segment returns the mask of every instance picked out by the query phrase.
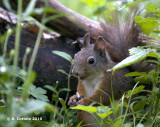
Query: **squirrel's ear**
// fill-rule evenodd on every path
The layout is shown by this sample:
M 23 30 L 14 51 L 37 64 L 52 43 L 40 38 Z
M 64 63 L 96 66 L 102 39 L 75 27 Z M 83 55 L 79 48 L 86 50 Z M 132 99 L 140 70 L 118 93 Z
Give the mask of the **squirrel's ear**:
M 90 45 L 90 34 L 88 33 L 86 34 L 85 34 L 83 42 L 83 48 L 84 48 Z
M 101 57 L 105 56 L 106 44 L 106 42 L 102 36 L 99 36 L 95 43 L 94 49 L 95 51 L 99 51 L 100 52 L 100 56 L 103 56 Z

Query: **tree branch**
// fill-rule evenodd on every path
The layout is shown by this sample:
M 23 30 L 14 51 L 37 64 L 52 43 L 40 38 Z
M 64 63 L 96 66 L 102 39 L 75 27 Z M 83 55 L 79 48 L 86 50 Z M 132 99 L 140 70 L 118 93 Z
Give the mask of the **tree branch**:
M 52 28 L 63 35 L 71 38 L 76 39 L 76 38 L 84 36 L 84 34 L 89 33 L 91 34 L 92 38 L 97 38 L 101 29 L 99 23 L 83 16 L 75 12 L 70 9 L 67 8 L 58 2 L 59 1 L 53 0 L 49 0 L 49 6 L 55 9 L 64 13 L 65 15 L 65 16 L 61 18 L 56 18 L 55 20 L 51 20 L 53 21 L 47 23 L 48 27 L 49 25 L 51 29 Z M 46 1 L 44 0 L 40 1 L 42 2 Z
M 46 25 L 50 28 L 64 36 L 69 38 L 76 39 L 79 37 L 83 37 L 85 33 L 90 33 L 92 39 L 96 39 L 100 34 L 101 32 L 101 28 L 99 23 L 81 15 L 64 6 L 56 0 L 48 0 L 48 3 L 50 7 L 64 13 L 64 17 L 57 18 L 49 21 Z M 155 40 L 154 38 L 148 37 L 141 34 L 139 37 L 140 40 L 145 43 L 149 41 L 150 40 Z M 45 1 L 47 0 L 37 0 L 36 4 L 36 8 L 42 7 L 45 5 Z M 16 10 L 17 8 L 17 1 L 19 0 L 9 0 L 12 7 L 12 8 Z M 31 0 L 23 0 L 23 6 L 25 9 L 30 1 Z M 41 19 L 41 15 L 35 15 L 34 17 L 38 20 L 40 21 Z M 0 0 L 0 6 L 4 7 L 3 3 Z M 48 14 L 47 17 L 55 15 L 55 14 L 51 13 L 53 14 Z
M 101 29 L 101 28 L 98 22 L 92 20 L 79 14 L 64 6 L 56 0 L 48 0 L 48 3 L 50 7 L 59 11 L 65 14 L 63 15 L 65 16 L 58 18 L 54 19 L 49 21 L 46 25 L 50 28 L 64 36 L 74 39 L 76 39 L 79 37 L 83 37 L 85 33 L 90 33 L 92 38 L 94 39 L 98 37 L 99 33 L 99 32 Z M 45 5 L 45 1 L 47 0 L 37 0 L 36 4 L 36 8 L 40 7 Z M 19 0 L 10 0 L 10 4 L 14 10 L 15 9 L 17 8 L 17 1 Z M 23 3 L 23 7 L 26 8 L 27 4 L 31 1 L 29 0 L 24 0 Z M 41 19 L 41 15 L 35 15 L 34 17 L 38 20 L 40 21 Z M 55 15 L 53 13 L 52 14 L 48 14 L 47 17 Z M 2 2 L 0 2 L 0 6 L 3 6 Z

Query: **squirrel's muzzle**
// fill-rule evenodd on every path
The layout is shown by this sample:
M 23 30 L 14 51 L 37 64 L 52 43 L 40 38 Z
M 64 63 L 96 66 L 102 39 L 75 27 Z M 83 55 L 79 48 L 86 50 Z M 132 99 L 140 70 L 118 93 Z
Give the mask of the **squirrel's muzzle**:
M 74 66 L 72 70 L 72 74 L 76 75 L 77 76 L 82 80 L 85 78 L 83 71 L 82 70 L 84 69 L 81 69 L 76 66 Z
M 77 75 L 75 76 L 79 76 L 78 69 L 76 69 L 75 65 L 72 70 L 72 74 Z

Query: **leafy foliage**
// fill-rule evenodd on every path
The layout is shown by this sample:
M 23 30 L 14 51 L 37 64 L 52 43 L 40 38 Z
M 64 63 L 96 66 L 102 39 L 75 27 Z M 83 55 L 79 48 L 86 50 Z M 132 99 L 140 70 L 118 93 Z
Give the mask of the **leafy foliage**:
M 48 102 L 49 102 L 49 100 L 47 96 L 46 95 L 47 91 L 44 89 L 40 87 L 36 87 L 35 85 L 31 85 L 29 89 L 29 94 L 35 98 L 38 99 Z M 19 87 L 17 88 L 22 90 L 22 87 Z
M 17 12 L 19 17 L 16 29 L 9 29 L 5 34 L 0 36 L 0 40 L 3 53 L 0 57 L 0 112 L 1 110 L 0 119 L 0 126 L 6 127 L 29 126 L 33 127 L 36 126 L 42 127 L 46 126 L 63 127 L 69 126 L 72 127 L 76 126 L 80 127 L 82 122 L 78 123 L 75 118 L 72 110 L 67 109 L 66 103 L 70 92 L 70 77 L 72 76 L 71 71 L 73 65 L 73 61 L 71 56 L 65 53 L 58 51 L 53 51 L 53 54 L 56 54 L 70 62 L 71 66 L 70 72 L 68 73 L 63 70 L 57 70 L 67 76 L 68 76 L 68 88 L 64 88 L 58 91 L 57 92 L 58 81 L 52 86 L 46 85 L 44 89 L 33 85 L 36 75 L 34 71 L 32 70 L 35 58 L 39 45 L 43 30 L 48 30 L 48 28 L 44 25 L 50 20 L 64 15 L 46 6 L 39 8 L 35 8 L 35 4 L 36 0 L 31 0 L 27 8 L 22 12 L 22 5 L 21 7 L 22 0 L 18 0 L 18 6 L 20 8 Z M 121 99 L 116 101 L 114 100 L 111 101 L 111 106 L 105 106 L 101 104 L 100 106 L 87 106 L 79 105 L 70 109 L 81 110 L 91 113 L 100 126 L 107 125 L 113 127 L 139 127 L 152 126 L 156 127 L 160 125 L 160 115 L 159 103 L 160 95 L 159 80 L 160 50 L 159 43 L 155 42 L 157 46 L 136 47 L 129 50 L 130 56 L 115 66 L 111 69 L 113 72 L 119 69 L 136 63 L 148 57 L 152 57 L 154 59 L 146 62 L 156 63 L 156 69 L 149 72 L 132 72 L 124 76 L 134 76 L 135 87 L 123 95 Z M 20 23 L 31 15 L 35 15 L 37 14 L 43 14 L 41 23 L 38 22 L 41 30 L 39 32 L 32 58 L 29 68 L 26 67 L 26 59 L 31 49 L 27 48 L 23 61 L 22 69 L 17 64 L 19 51 L 18 51 L 21 26 L 20 28 Z M 118 6 L 119 10 L 137 4 L 142 4 L 146 5 L 145 9 L 145 13 L 152 13 L 151 17 L 143 17 L 143 15 L 136 17 L 135 21 L 139 26 L 143 33 L 152 37 L 160 38 L 160 33 L 159 29 L 160 23 L 160 14 L 159 0 L 139 0 L 126 4 L 122 4 Z M 75 1 L 71 0 L 59 0 L 76 11 L 93 19 L 97 19 L 94 15 L 98 16 L 112 12 L 117 6 L 119 1 L 117 2 L 109 0 L 79 0 Z M 9 56 L 6 55 L 8 37 L 16 31 L 16 48 L 10 51 Z M 11 120 L 16 119 L 19 117 L 24 118 L 42 117 L 42 120 L 35 121 Z M 52 99 L 50 103 L 45 89 L 50 90 L 52 93 Z M 13 11 L 9 3 L 9 0 L 3 0 L 3 2 L 10 11 Z M 67 92 L 66 99 L 64 100 L 58 96 L 64 91 Z M 58 15 L 47 18 L 44 16 L 48 13 L 55 13 Z M 146 89 L 144 88 L 152 84 L 151 90 Z M 58 108 L 60 104 L 62 108 Z M 129 115 L 130 119 L 126 119 Z M 13 60 L 13 65 L 11 62 Z
M 101 6 L 105 4 L 106 0 L 93 0 L 95 1 L 91 0 L 82 0 L 82 1 L 92 7 L 97 6 Z
M 52 51 L 53 54 L 56 54 L 62 57 L 67 60 L 67 61 L 72 62 L 72 57 L 66 53 L 65 52 L 57 51 Z
M 146 49 L 142 47 L 136 47 L 138 48 L 133 48 L 129 50 L 130 54 L 130 56 L 126 58 L 115 66 L 110 70 L 109 71 L 113 70 L 113 72 L 118 69 L 125 67 L 126 67 L 133 64 L 134 63 L 136 63 L 146 58 L 146 57 L 150 57 L 159 58 L 160 56 L 159 52 L 156 51 L 158 50 L 149 48 Z
M 153 30 L 159 26 L 160 26 L 160 24 L 156 18 L 152 18 L 152 17 L 145 18 L 145 19 L 140 16 L 139 16 L 135 18 L 135 21 L 139 26 L 144 34 L 149 35 Z

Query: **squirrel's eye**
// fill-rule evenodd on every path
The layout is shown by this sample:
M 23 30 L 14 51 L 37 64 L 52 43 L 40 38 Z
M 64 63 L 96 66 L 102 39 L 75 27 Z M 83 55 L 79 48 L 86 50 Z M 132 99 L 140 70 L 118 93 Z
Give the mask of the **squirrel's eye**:
M 93 57 L 89 57 L 88 60 L 89 65 L 90 64 L 94 64 L 95 63 L 95 59 Z

